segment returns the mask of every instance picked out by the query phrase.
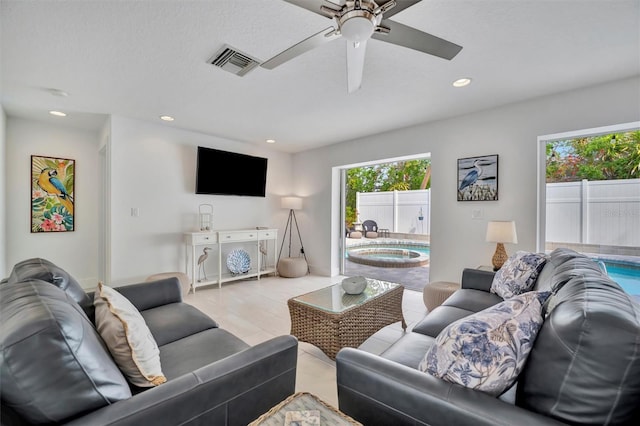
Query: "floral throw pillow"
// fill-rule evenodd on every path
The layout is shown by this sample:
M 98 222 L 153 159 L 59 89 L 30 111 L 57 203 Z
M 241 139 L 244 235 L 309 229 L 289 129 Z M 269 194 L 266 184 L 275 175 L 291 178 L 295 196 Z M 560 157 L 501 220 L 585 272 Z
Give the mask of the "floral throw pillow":
M 509 257 L 503 266 L 495 273 L 492 283 L 490 291 L 505 299 L 524 293 L 532 289 L 539 274 L 547 260 L 546 255 L 539 253 L 534 253 L 523 251 L 518 251 Z
M 437 336 L 435 344 L 429 349 L 419 365 L 419 369 L 441 379 L 496 396 L 502 393 L 514 384 L 523 367 L 543 321 L 542 314 L 542 305 L 550 293 L 533 291 L 522 294 L 452 323 Z

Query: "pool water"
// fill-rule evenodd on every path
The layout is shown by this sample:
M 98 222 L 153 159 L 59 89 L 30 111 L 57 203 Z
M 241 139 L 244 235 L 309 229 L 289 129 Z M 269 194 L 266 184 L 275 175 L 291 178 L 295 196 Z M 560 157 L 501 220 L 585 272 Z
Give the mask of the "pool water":
M 632 295 L 640 295 L 640 268 L 627 267 L 605 262 L 608 275 L 612 280 L 617 282 L 626 292 Z
M 430 253 L 430 247 L 427 245 L 390 244 L 369 244 L 367 245 L 356 245 L 349 247 L 345 252 L 345 258 L 349 257 L 348 256 L 348 249 L 373 248 L 403 249 L 418 252 L 422 254 L 429 255 Z

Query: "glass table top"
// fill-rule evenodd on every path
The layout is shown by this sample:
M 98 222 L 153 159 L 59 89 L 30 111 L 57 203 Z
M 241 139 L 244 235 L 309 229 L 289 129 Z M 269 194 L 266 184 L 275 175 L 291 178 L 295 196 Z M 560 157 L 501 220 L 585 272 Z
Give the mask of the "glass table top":
M 354 295 L 346 294 L 340 283 L 298 296 L 294 297 L 293 300 L 328 312 L 339 313 L 347 310 L 355 306 L 358 306 L 380 295 L 400 286 L 400 284 L 373 279 L 367 278 L 367 286 L 361 294 Z

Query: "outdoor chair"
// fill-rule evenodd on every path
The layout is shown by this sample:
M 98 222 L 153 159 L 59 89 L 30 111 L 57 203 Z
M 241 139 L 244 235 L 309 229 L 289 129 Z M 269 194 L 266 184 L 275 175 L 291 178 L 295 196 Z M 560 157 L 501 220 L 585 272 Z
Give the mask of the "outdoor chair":
M 362 225 L 363 229 L 364 237 L 367 238 L 377 238 L 378 236 L 378 226 L 376 222 L 372 220 L 365 220 Z
M 362 232 L 358 231 L 357 231 L 353 228 L 351 228 L 351 229 L 345 226 L 345 229 L 346 235 L 345 235 L 347 238 L 358 239 L 362 238 Z

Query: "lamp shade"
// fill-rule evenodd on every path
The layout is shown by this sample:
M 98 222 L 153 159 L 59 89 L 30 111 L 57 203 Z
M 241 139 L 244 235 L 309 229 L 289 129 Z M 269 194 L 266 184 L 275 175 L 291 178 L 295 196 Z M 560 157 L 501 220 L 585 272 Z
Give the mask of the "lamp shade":
M 302 209 L 302 198 L 298 197 L 283 197 L 281 200 L 281 207 L 284 209 L 294 210 L 298 210 Z
M 516 229 L 514 221 L 490 221 L 487 226 L 486 239 L 487 242 L 504 243 L 517 243 L 517 236 Z

